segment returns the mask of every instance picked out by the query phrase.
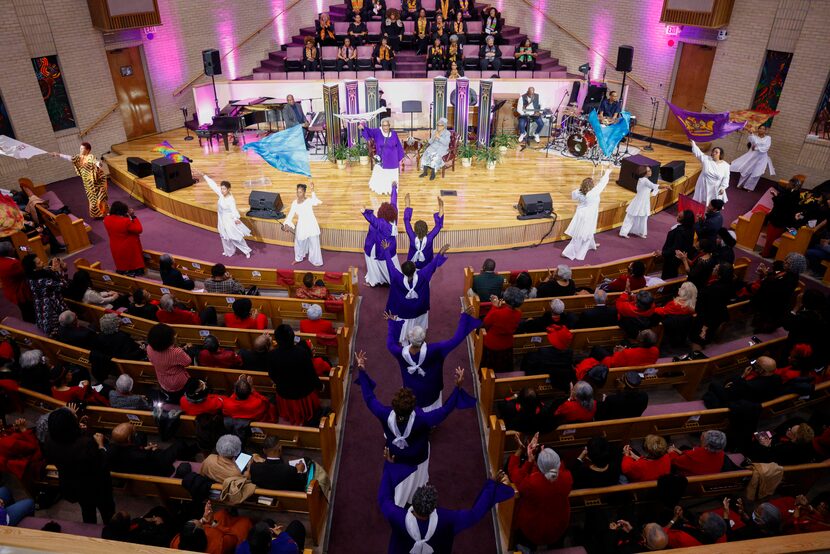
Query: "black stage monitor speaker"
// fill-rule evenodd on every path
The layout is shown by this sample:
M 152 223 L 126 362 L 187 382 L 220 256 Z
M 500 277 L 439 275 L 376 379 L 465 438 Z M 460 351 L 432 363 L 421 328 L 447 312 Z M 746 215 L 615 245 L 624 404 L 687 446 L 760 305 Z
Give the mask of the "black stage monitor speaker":
M 652 174 L 650 179 L 653 183 L 657 183 L 660 173 L 660 163 L 656 161 L 641 155 L 634 155 L 623 159 L 621 164 L 619 180 L 616 183 L 635 193 L 638 179 L 636 175 L 637 168 L 640 166 L 646 166 L 651 168 Z
M 578 102 L 578 98 L 581 84 L 580 81 L 574 81 L 572 86 L 572 90 L 570 96 L 568 100 L 568 105 Z
M 660 178 L 667 182 L 673 182 L 685 176 L 685 161 L 680 160 L 677 160 L 669 162 L 660 168 Z
M 525 194 L 520 196 L 517 208 L 522 216 L 547 216 L 551 214 L 553 210 L 552 196 L 548 193 L 540 193 L 538 194 Z
M 284 206 L 283 202 L 279 193 L 263 191 L 251 191 L 249 198 L 250 209 L 258 211 L 267 210 L 265 211 L 281 212 Z
M 208 49 L 202 51 L 203 64 L 204 68 L 204 74 L 208 76 L 218 75 L 222 75 L 221 59 L 219 51 L 215 49 Z
M 625 45 L 621 45 L 618 49 L 617 59 L 615 69 L 621 72 L 632 72 L 633 56 L 634 50 L 632 46 Z
M 157 188 L 166 192 L 171 192 L 191 186 L 194 182 L 192 176 L 190 164 L 186 162 L 177 162 L 165 157 L 152 160 L 152 171 Z
M 607 86 L 604 82 L 600 84 L 589 84 L 587 93 L 584 100 L 582 108 L 583 113 L 589 114 L 592 110 L 597 109 L 598 111 L 599 106 L 607 91 Z
M 127 166 L 128 172 L 133 174 L 140 178 L 146 177 L 152 174 L 152 168 L 151 163 L 139 157 L 127 157 Z

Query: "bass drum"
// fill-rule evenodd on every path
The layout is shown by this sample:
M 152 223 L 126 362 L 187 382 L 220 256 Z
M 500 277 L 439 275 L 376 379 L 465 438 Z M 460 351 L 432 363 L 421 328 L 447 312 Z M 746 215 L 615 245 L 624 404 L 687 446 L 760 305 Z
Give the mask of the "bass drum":
M 581 134 L 574 134 L 569 137 L 567 141 L 567 148 L 571 155 L 577 158 L 580 158 L 585 156 L 590 147 L 585 137 Z

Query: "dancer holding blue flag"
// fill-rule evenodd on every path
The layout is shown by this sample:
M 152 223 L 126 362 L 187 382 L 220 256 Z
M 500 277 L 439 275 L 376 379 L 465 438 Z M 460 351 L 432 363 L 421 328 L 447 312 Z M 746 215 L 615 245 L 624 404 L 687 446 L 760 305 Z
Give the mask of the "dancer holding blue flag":
M 269 165 L 283 172 L 298 174 L 311 177 L 309 156 L 306 148 L 304 128 L 300 125 L 296 125 L 283 131 L 272 134 L 261 140 L 242 147 L 243 151 L 252 150 L 261 156 Z
M 323 266 L 320 244 L 320 228 L 312 207 L 322 204 L 321 200 L 316 196 L 314 182 L 310 183 L 311 197 L 306 197 L 307 186 L 299 183 L 296 188 L 296 199 L 292 202 L 290 210 L 283 225 L 283 229 L 289 228 L 295 235 L 294 249 L 295 253 L 295 259 L 292 265 L 300 264 L 307 255 L 311 264 L 315 266 Z M 296 215 L 297 220 L 296 229 L 293 221 Z

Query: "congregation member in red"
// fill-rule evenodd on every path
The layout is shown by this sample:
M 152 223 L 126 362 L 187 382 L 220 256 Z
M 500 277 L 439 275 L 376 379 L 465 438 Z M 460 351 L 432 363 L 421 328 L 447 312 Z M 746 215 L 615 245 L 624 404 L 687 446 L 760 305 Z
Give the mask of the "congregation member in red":
M 241 298 L 234 301 L 232 305 L 232 313 L 226 313 L 224 316 L 225 327 L 243 329 L 265 329 L 267 325 L 267 316 L 252 309 L 252 303 L 250 299 L 246 298 Z
M 676 296 L 664 306 L 655 308 L 655 313 L 662 317 L 676 315 L 694 315 L 697 297 L 697 288 L 692 282 L 684 282 L 681 286 Z
M 639 291 L 633 299 L 629 287 L 625 292 L 617 299 L 616 306 L 619 326 L 624 330 L 628 336 L 633 338 L 642 330 L 651 328 L 654 324 L 654 299 L 652 293 L 646 290 Z
M 527 446 L 525 462 L 520 458 L 525 453 L 522 445 L 508 460 L 508 476 L 517 488 L 519 493 L 516 501 L 514 525 L 516 532 L 516 543 L 531 549 L 538 545 L 548 545 L 557 543 L 567 531 L 570 520 L 570 505 L 568 497 L 573 487 L 573 477 L 561 461 L 559 455 L 551 448 L 538 448 L 538 432 Z
M 294 293 L 295 298 L 307 299 L 326 300 L 329 296 L 329 292 L 323 281 L 318 279 L 316 282 L 314 279 L 314 275 L 310 272 L 306 272 L 303 277 L 302 286 L 297 287 Z
M 571 386 L 571 390 L 569 398 L 562 404 L 558 407 L 554 413 L 554 418 L 561 424 L 588 422 L 593 421 L 596 411 L 596 402 L 593 397 L 593 389 L 590 384 L 584 381 L 579 381 Z
M 9 242 L 0 242 L 0 286 L 2 286 L 4 297 L 10 302 L 18 306 L 23 320 L 31 323 L 35 323 L 35 312 L 31 293 L 23 266 L 15 254 L 14 246 Z
M 682 548 L 706 545 L 710 544 L 723 543 L 727 542 L 726 529 L 726 523 L 720 515 L 713 512 L 704 512 L 697 518 L 696 525 L 684 519 L 684 511 L 682 507 L 675 505 L 674 516 L 664 529 L 668 537 L 668 549 Z
M 152 364 L 158 381 L 166 400 L 172 403 L 178 403 L 184 391 L 189 375 L 186 368 L 192 363 L 191 357 L 180 347 L 176 345 L 176 334 L 173 328 L 160 322 L 150 329 L 147 338 L 148 345 L 146 350 L 149 360 Z
M 173 296 L 169 294 L 164 294 L 159 301 L 159 309 L 156 313 L 156 317 L 159 322 L 171 325 L 183 324 L 184 325 L 201 325 L 202 323 L 198 314 L 190 310 L 183 309 L 177 305 Z
M 629 444 L 623 447 L 622 472 L 630 482 L 638 482 L 655 480 L 671 472 L 671 459 L 668 453 L 668 445 L 663 437 L 656 435 L 647 435 L 644 440 L 643 445 L 645 456 L 638 455 Z
M 492 369 L 496 372 L 513 371 L 513 336 L 521 320 L 522 314 L 519 308 L 524 301 L 524 296 L 518 288 L 510 287 L 504 291 L 502 300 L 494 295 L 490 297 L 491 307 L 483 321 L 483 326 L 486 331 L 483 342 L 483 353 L 481 366 Z
M 222 410 L 225 416 L 237 419 L 242 419 L 267 422 L 273 420 L 272 413 L 272 406 L 267 398 L 254 389 L 252 385 L 253 379 L 249 376 L 244 374 L 239 377 L 234 386 L 234 392 L 231 396 L 224 399 Z
M 669 456 L 672 461 L 672 467 L 680 473 L 686 476 L 701 475 L 721 472 L 725 455 L 724 451 L 727 441 L 726 436 L 722 431 L 710 430 L 701 434 L 701 445 L 685 451 L 681 451 L 672 444 L 669 448 Z
M 610 368 L 648 365 L 656 363 L 659 357 L 659 349 L 656 345 L 657 341 L 656 333 L 649 329 L 638 332 L 637 339 L 638 345 L 629 348 L 619 345 L 615 346 L 614 353 L 606 358 L 602 363 Z
M 83 380 L 79 381 L 76 386 L 69 386 L 75 377 L 65 366 L 54 366 L 50 375 L 52 383 L 51 393 L 53 397 L 64 402 L 86 403 L 91 405 L 104 406 L 109 406 L 109 401 L 90 385 L 89 381 Z
M 305 341 L 294 344 L 295 333 L 290 326 L 283 324 L 275 328 L 274 337 L 278 346 L 269 352 L 269 375 L 275 384 L 277 395 L 277 405 L 279 416 L 293 425 L 302 425 L 314 418 L 320 407 L 318 392 L 321 388 L 321 383 L 313 365 L 312 354 Z
M 201 414 L 215 414 L 222 411 L 224 398 L 220 395 L 209 393 L 205 382 L 195 377 L 190 377 L 187 381 L 185 387 L 185 392 L 180 401 L 180 405 L 183 411 L 186 415 L 197 416 Z
M 327 335 L 335 335 L 336 331 L 331 321 L 322 319 L 323 311 L 319 304 L 311 304 L 306 310 L 307 318 L 300 321 L 300 332 L 318 335 L 322 334 Z
M 23 418 L 17 418 L 13 425 L 5 426 L 0 433 L 0 471 L 13 474 L 17 479 L 24 480 L 37 475 L 42 464 L 42 456 L 39 443 L 33 431 L 27 428 L 27 421 Z
M 202 350 L 199 351 L 197 358 L 199 365 L 207 367 L 228 368 L 238 368 L 242 366 L 242 359 L 234 350 L 220 347 L 218 338 L 213 335 L 209 335 L 204 338 Z
M 111 253 L 115 264 L 116 272 L 130 276 L 136 276 L 145 274 L 145 267 L 143 255 L 143 249 L 140 239 L 140 235 L 143 231 L 141 223 L 135 214 L 134 210 L 122 202 L 117 201 L 112 204 L 109 214 L 104 218 L 103 223 L 109 237 Z
M 631 290 L 637 290 L 646 287 L 646 280 L 645 276 L 646 268 L 644 262 L 638 260 L 629 264 L 626 274 L 619 276 L 602 287 L 609 292 L 620 292 L 625 291 L 627 287 Z

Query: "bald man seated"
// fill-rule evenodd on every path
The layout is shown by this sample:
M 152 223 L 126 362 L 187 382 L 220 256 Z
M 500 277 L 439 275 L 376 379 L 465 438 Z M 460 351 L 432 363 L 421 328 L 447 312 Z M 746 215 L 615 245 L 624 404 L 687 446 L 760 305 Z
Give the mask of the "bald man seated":
M 265 333 L 257 337 L 254 341 L 252 349 L 239 349 L 239 355 L 242 359 L 242 369 L 250 371 L 268 371 L 268 353 L 272 346 L 272 339 L 270 334 Z
M 765 402 L 781 395 L 782 380 L 780 376 L 776 374 L 777 364 L 772 357 L 762 356 L 750 362 L 740 377 L 731 379 L 722 385 L 713 381 L 703 399 L 707 408 L 716 408 L 723 407 L 734 401 L 742 400 L 757 403 Z
M 112 430 L 110 443 L 107 450 L 108 462 L 111 471 L 160 476 L 171 476 L 174 472 L 173 463 L 178 460 L 189 459 L 188 448 L 183 442 L 177 441 L 167 448 L 162 449 L 156 443 L 148 442 L 144 447 L 138 444 L 135 428 L 131 423 L 121 423 Z

